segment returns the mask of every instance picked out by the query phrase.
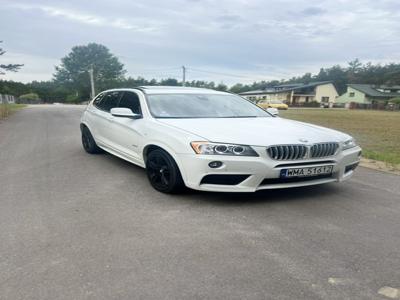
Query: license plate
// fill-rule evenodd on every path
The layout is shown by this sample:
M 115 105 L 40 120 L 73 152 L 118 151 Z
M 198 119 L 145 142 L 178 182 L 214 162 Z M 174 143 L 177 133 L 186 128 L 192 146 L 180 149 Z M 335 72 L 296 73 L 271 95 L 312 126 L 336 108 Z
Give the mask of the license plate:
M 282 169 L 280 173 L 280 177 L 282 178 L 301 177 L 309 177 L 323 175 L 327 175 L 332 174 L 333 169 L 333 165 L 328 165 L 326 166 L 308 167 L 302 168 L 298 168 Z

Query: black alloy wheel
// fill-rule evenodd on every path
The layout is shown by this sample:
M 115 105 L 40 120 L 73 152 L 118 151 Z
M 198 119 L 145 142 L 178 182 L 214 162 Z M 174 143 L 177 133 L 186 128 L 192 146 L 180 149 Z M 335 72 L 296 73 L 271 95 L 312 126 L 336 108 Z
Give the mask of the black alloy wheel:
M 85 126 L 82 129 L 82 144 L 85 151 L 91 154 L 101 153 L 102 152 L 101 148 L 98 147 L 89 129 Z
M 148 178 L 152 186 L 157 190 L 164 193 L 175 193 L 180 191 L 184 185 L 179 169 L 176 163 L 172 157 L 165 151 L 160 149 L 149 152 L 146 162 L 146 170 Z

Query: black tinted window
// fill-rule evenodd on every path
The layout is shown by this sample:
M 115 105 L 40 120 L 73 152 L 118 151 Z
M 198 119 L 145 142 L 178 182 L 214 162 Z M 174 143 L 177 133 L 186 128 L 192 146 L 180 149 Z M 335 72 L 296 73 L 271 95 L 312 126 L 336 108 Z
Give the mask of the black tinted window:
M 132 92 L 124 92 L 119 104 L 119 107 L 122 107 L 131 109 L 133 113 L 137 114 L 141 114 L 141 111 L 139 98 L 137 94 Z
M 121 92 L 120 92 L 115 91 L 115 92 L 107 92 L 101 101 L 99 108 L 103 110 L 108 112 L 113 108 L 117 107 L 118 106 L 118 102 L 121 95 Z
M 104 93 L 100 94 L 95 98 L 95 100 L 93 102 L 93 103 L 96 107 L 100 107 L 100 104 L 102 99 L 104 95 Z

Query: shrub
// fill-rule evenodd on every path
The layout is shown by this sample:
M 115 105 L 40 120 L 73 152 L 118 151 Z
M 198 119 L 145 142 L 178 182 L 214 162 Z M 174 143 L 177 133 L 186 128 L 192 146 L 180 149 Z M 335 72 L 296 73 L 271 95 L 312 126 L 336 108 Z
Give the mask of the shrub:
M 396 97 L 391 99 L 390 98 L 389 103 L 397 104 L 400 104 L 400 97 Z
M 305 107 L 320 107 L 320 103 L 316 101 L 312 101 L 310 102 L 304 102 L 303 105 Z
M 39 97 L 38 94 L 34 93 L 29 93 L 27 94 L 21 95 L 19 98 L 23 100 L 35 101 L 39 101 Z
M 75 94 L 71 94 L 66 97 L 66 102 L 68 103 L 72 103 L 76 104 L 76 103 L 80 102 L 80 101 L 79 97 Z

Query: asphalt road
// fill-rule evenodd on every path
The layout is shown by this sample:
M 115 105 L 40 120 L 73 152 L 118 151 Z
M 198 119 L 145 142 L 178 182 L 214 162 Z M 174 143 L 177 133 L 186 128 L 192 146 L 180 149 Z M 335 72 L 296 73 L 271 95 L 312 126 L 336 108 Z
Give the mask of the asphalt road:
M 171 196 L 158 193 L 150 187 L 142 169 L 110 155 L 90 155 L 85 153 L 80 144 L 79 117 L 84 107 L 55 105 L 28 107 L 0 123 L 0 299 L 256 299 L 390 299 L 377 293 L 384 286 L 400 289 L 400 177 L 360 168 L 352 180 L 347 183 L 286 190 L 260 192 L 253 194 L 221 194 L 190 191 L 183 195 Z

